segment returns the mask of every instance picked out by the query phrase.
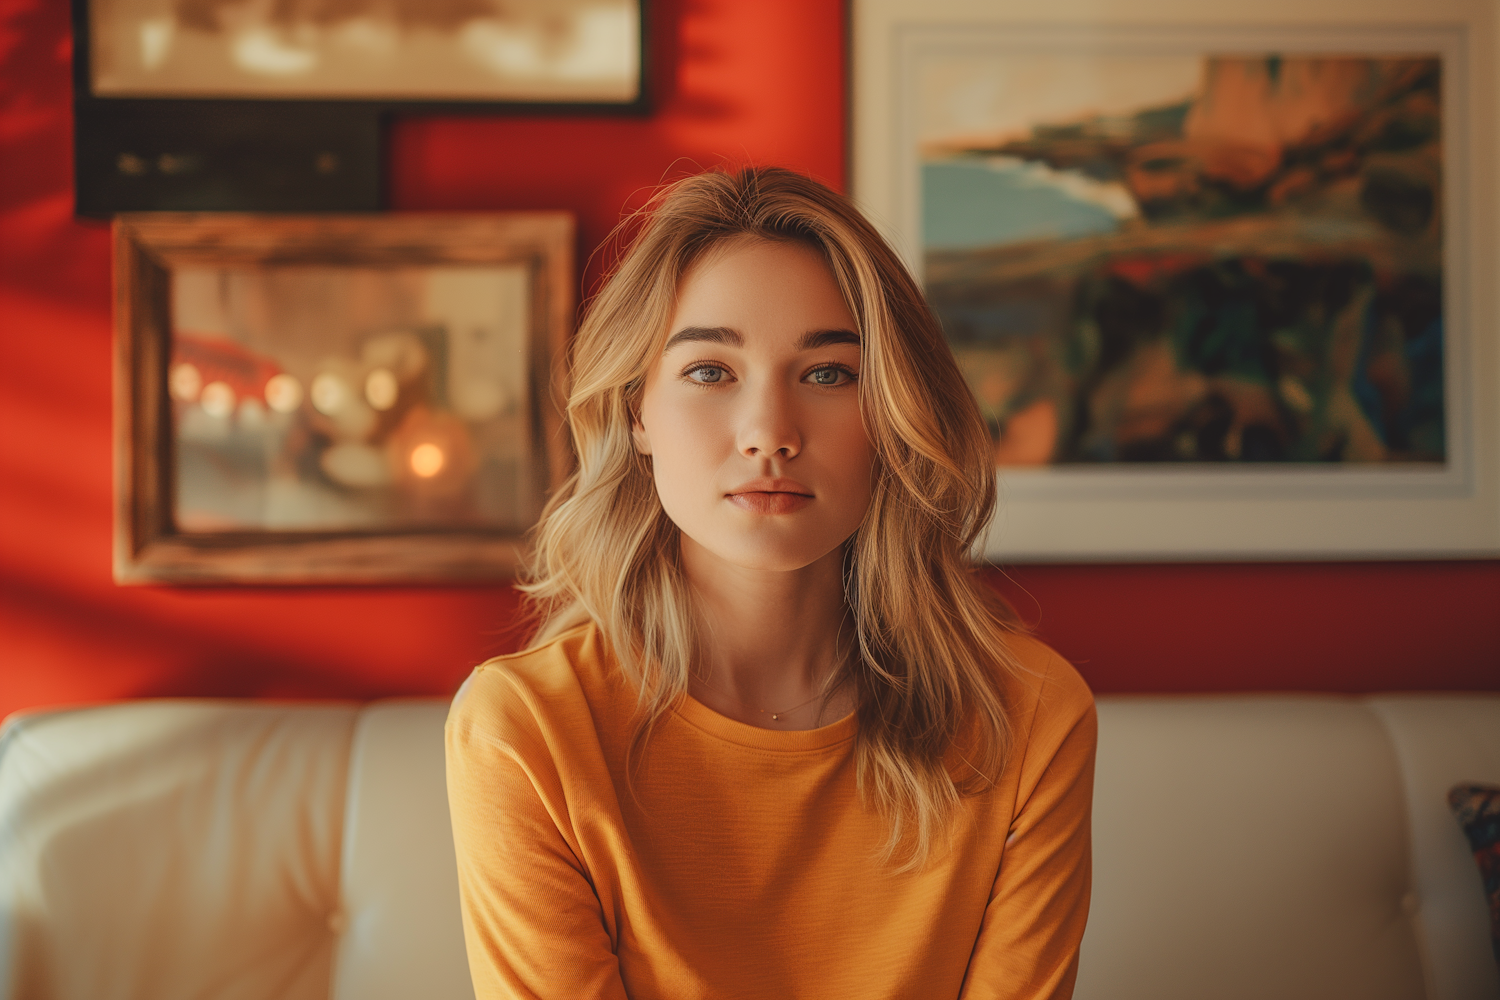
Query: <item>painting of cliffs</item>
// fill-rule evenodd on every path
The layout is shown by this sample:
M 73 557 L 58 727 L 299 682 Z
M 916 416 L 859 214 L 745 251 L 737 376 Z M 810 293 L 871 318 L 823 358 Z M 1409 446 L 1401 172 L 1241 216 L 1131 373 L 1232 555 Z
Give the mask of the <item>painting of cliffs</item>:
M 999 465 L 1112 463 L 1439 464 L 1446 462 L 1444 386 L 1442 72 L 1436 56 L 1061 54 L 978 55 L 929 66 L 919 80 L 922 230 L 925 289 L 989 423 Z

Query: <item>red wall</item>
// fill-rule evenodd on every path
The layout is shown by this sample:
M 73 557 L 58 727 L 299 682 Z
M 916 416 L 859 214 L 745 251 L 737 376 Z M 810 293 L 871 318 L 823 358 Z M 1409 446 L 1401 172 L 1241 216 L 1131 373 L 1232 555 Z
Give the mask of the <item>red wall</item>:
M 475 660 L 512 647 L 516 602 L 509 588 L 217 589 L 116 588 L 109 577 L 110 449 L 109 253 L 106 227 L 70 217 L 67 4 L 61 0 L 3 0 L 0 15 L 0 711 L 65 702 L 156 695 L 364 697 L 451 691 Z M 1500 562 L 1393 564 L 1038 566 L 1016 568 L 1002 585 L 1025 614 L 1102 691 L 1281 689 L 1339 690 L 1500 688 Z M 656 0 L 659 112 L 649 119 L 485 117 L 404 122 L 392 135 L 392 200 L 398 209 L 566 208 L 578 213 L 585 257 L 605 238 L 624 205 L 666 176 L 730 160 L 786 164 L 840 186 L 844 175 L 843 0 Z

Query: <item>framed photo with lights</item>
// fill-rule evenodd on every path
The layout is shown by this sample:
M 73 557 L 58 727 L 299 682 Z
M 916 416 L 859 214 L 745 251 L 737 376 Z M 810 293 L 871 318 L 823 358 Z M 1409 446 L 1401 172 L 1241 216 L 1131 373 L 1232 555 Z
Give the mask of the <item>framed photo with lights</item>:
M 570 460 L 551 372 L 559 370 L 573 316 L 573 219 L 565 213 L 360 216 L 261 216 L 214 214 L 125 214 L 115 221 L 116 353 L 116 580 L 125 583 L 367 583 L 501 579 L 512 576 L 547 490 L 565 477 Z

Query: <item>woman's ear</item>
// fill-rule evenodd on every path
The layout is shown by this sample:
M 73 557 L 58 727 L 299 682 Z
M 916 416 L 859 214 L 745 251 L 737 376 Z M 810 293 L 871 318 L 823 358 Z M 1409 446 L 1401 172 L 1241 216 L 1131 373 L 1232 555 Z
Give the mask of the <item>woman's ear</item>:
M 632 407 L 630 412 L 631 420 L 631 436 L 636 450 L 640 455 L 652 455 L 649 437 L 642 423 Z

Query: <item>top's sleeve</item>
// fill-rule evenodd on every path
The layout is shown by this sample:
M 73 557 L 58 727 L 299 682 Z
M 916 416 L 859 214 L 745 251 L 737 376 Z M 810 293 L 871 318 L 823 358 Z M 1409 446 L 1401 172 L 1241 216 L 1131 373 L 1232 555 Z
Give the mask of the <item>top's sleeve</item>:
M 1091 694 L 1073 668 L 1052 653 L 1028 738 L 1015 752 L 1024 753 L 1016 804 L 1008 838 L 961 994 L 967 1000 L 1068 1000 L 1073 994 L 1080 943 L 1085 929 L 1091 888 L 1091 807 L 1098 724 Z
M 538 733 L 499 733 L 472 703 L 481 692 L 465 689 L 456 701 L 445 731 L 447 787 L 457 859 L 461 909 L 468 958 L 477 1000 L 627 1000 L 618 964 L 593 887 L 565 828 L 563 789 Z M 484 686 L 505 685 L 504 679 L 490 676 Z

